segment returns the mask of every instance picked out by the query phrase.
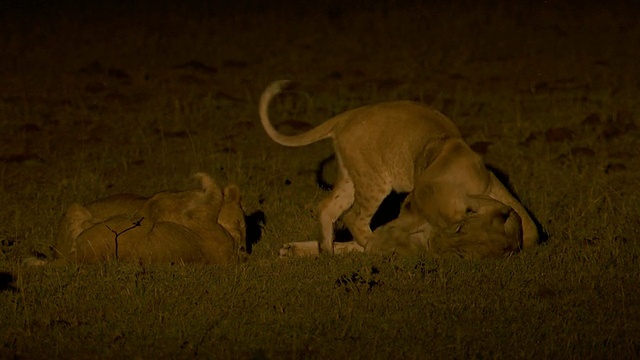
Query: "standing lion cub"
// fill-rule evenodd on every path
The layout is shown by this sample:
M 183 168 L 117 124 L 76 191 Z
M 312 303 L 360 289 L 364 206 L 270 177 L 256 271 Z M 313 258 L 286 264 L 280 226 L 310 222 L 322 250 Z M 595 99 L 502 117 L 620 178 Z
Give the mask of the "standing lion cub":
M 208 174 L 199 173 L 194 176 L 201 181 L 201 189 L 174 192 L 170 191 L 160 192 L 148 198 L 132 194 L 118 194 L 94 201 L 83 206 L 77 203 L 70 206 L 59 225 L 55 252 L 56 262 L 79 262 L 90 263 L 112 259 L 148 262 L 191 262 L 234 263 L 244 260 L 246 255 L 244 251 L 246 231 L 243 212 L 240 202 L 240 189 L 234 185 L 228 185 L 223 192 Z
M 349 110 L 330 119 L 308 132 L 292 136 L 282 135 L 271 125 L 267 110 L 272 99 L 288 85 L 289 81 L 274 81 L 262 93 L 259 106 L 261 122 L 268 136 L 279 144 L 287 146 L 304 146 L 326 138 L 332 138 L 339 169 L 339 174 L 331 194 L 320 203 L 319 208 L 322 232 L 321 251 L 334 253 L 333 224 L 344 213 L 343 220 L 353 235 L 356 243 L 366 251 L 373 234 L 369 226 L 372 217 L 384 199 L 392 190 L 411 193 L 409 201 L 415 214 L 419 214 L 425 225 L 438 229 L 438 233 L 455 234 L 466 219 L 489 214 L 483 208 L 505 205 L 516 212 L 521 221 L 523 247 L 531 247 L 537 243 L 539 237 L 535 223 L 524 208 L 485 166 L 482 160 L 463 140 L 456 125 L 441 113 L 425 105 L 409 101 L 386 102 Z M 412 220 L 407 226 L 420 229 L 421 225 Z M 285 245 L 284 250 L 295 243 Z M 513 239 L 520 239 L 519 233 Z

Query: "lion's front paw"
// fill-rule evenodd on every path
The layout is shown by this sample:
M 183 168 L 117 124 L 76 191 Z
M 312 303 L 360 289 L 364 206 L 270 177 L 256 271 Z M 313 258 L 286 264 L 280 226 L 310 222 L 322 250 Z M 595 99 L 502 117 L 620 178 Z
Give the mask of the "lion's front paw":
M 319 250 L 317 241 L 309 241 L 307 242 L 297 242 L 287 243 L 282 246 L 279 250 L 279 257 L 282 258 L 290 257 L 311 256 L 315 256 L 319 255 Z
M 286 257 L 290 257 L 295 256 L 294 251 L 294 247 L 292 243 L 286 243 L 288 244 L 284 244 L 279 250 L 279 257 L 283 258 Z

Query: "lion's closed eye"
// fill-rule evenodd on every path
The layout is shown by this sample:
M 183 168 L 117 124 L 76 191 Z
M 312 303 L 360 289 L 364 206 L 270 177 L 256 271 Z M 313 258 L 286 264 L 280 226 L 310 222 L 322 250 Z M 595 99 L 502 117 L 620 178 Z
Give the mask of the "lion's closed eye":
M 464 221 L 460 221 L 455 223 L 454 223 L 447 226 L 438 230 L 441 233 L 445 235 L 445 237 L 449 236 L 453 236 L 461 233 L 465 231 L 464 225 Z

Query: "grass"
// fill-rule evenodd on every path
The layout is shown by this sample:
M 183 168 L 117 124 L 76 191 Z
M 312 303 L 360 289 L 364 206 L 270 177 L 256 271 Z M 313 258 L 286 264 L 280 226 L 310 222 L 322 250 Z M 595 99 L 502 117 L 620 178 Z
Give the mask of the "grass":
M 0 58 L 0 235 L 0 354 L 18 358 L 214 357 L 219 358 L 640 358 L 640 293 L 637 289 L 640 248 L 640 193 L 637 63 L 640 28 L 635 21 L 638 9 L 620 0 L 603 9 L 594 4 L 575 8 L 547 4 L 533 7 L 395 3 L 365 11 L 356 2 L 348 7 L 327 1 L 271 11 L 246 2 L 219 8 L 191 5 L 173 9 L 129 5 L 53 12 L 43 23 L 38 12 L 25 15 L 9 8 L 0 22 L 0 45 L 8 55 Z M 280 261 L 276 250 L 285 242 L 318 239 L 319 233 L 314 211 L 324 192 L 315 185 L 314 172 L 318 163 L 332 152 L 327 142 L 300 149 L 283 148 L 267 139 L 257 120 L 257 98 L 265 85 L 283 77 L 301 82 L 300 93 L 278 104 L 273 118 L 316 124 L 334 114 L 362 104 L 395 99 L 416 99 L 440 109 L 458 124 L 470 144 L 486 143 L 485 161 L 507 173 L 514 189 L 550 235 L 546 244 L 507 259 L 470 261 L 354 255 Z M 20 267 L 20 260 L 36 252 L 50 257 L 56 224 L 67 205 L 125 191 L 143 194 L 191 186 L 190 174 L 206 170 L 223 183 L 236 182 L 241 186 L 247 211 L 264 210 L 268 224 L 248 263 L 237 267 L 123 264 L 30 268 Z

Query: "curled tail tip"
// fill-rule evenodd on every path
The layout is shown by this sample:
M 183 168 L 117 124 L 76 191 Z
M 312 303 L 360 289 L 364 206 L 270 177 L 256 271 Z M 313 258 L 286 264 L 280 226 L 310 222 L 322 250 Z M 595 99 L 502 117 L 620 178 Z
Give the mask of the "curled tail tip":
M 269 86 L 269 90 L 270 89 L 272 93 L 278 93 L 286 90 L 290 90 L 295 87 L 295 82 L 290 80 L 275 80 L 277 81 L 273 81 Z
M 292 81 L 287 79 L 283 79 L 281 80 L 277 80 L 274 82 L 278 83 L 279 87 L 284 88 L 285 88 L 291 84 L 292 82 Z

